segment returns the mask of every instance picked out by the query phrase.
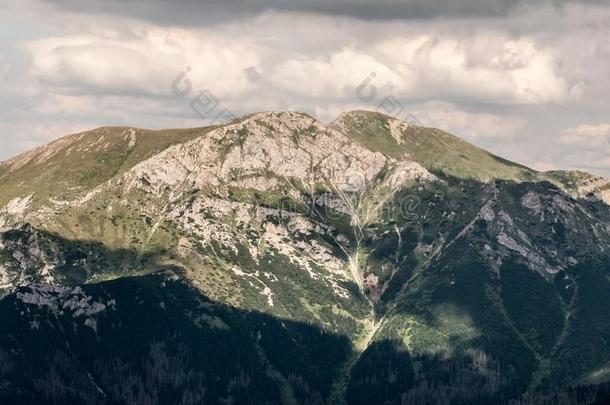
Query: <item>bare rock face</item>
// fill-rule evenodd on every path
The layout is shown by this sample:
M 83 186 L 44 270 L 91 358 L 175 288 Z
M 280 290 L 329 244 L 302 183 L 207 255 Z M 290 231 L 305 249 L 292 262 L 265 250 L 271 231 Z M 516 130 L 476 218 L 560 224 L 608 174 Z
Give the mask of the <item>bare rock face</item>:
M 362 190 L 381 170 L 388 163 L 399 166 L 397 162 L 391 161 L 379 153 L 373 152 L 351 141 L 345 134 L 333 129 L 327 129 L 310 117 L 295 113 L 262 113 L 250 116 L 235 123 L 222 127 L 188 143 L 177 145 L 142 163 L 124 175 L 124 182 L 132 187 L 136 186 L 150 189 L 158 193 L 166 187 L 179 187 L 183 185 L 200 188 L 225 186 L 236 180 L 267 173 L 267 185 L 260 177 L 258 186 L 264 191 L 274 186 L 276 178 L 293 180 L 311 186 L 317 182 L 327 182 L 341 191 L 351 192 Z M 414 163 L 407 169 L 404 165 L 399 168 L 405 180 L 434 177 Z

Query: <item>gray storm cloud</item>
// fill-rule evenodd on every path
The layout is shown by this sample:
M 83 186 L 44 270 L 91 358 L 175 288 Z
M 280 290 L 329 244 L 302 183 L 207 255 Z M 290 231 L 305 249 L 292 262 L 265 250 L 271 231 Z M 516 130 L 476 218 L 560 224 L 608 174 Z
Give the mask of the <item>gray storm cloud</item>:
M 105 1 L 87 0 L 45 0 L 60 7 L 74 11 L 116 14 L 148 19 L 159 23 L 176 24 L 196 24 L 222 21 L 256 15 L 268 11 L 310 13 L 323 15 L 352 17 L 365 20 L 401 20 L 452 17 L 505 17 L 515 13 L 525 12 L 529 8 L 549 4 L 559 9 L 570 3 L 604 5 L 609 3 L 603 0 L 381 0 L 375 1 L 353 0 L 214 0 L 208 1 L 186 0 L 175 1 L 163 0 L 109 0 Z

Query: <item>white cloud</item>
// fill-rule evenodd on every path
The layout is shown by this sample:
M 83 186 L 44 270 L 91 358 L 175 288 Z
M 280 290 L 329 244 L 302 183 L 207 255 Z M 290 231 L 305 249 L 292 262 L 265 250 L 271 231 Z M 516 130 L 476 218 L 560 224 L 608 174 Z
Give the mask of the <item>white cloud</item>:
M 9 31 L 9 41 L 0 39 L 0 138 L 0 159 L 67 132 L 100 125 L 130 125 L 155 128 L 205 125 L 188 104 L 202 90 L 209 89 L 222 105 L 237 115 L 260 110 L 292 109 L 306 111 L 328 121 L 342 111 L 359 108 L 375 109 L 385 96 L 394 96 L 404 106 L 403 114 L 412 114 L 425 124 L 445 129 L 502 155 L 523 162 L 537 162 L 542 167 L 565 167 L 594 162 L 602 173 L 610 174 L 610 163 L 605 167 L 603 126 L 580 124 L 606 121 L 610 102 L 609 27 L 610 10 L 591 6 L 566 4 L 561 13 L 550 7 L 528 8 L 507 18 L 440 13 L 438 19 L 380 20 L 297 11 L 268 11 L 215 21 L 194 19 L 181 25 L 179 9 L 174 16 L 146 21 L 118 13 L 80 13 L 40 5 L 37 0 L 10 0 L 9 12 L 0 17 L 0 26 Z M 193 87 L 187 96 L 175 96 L 171 81 L 189 65 L 191 69 L 186 77 Z M 369 78 L 377 93 L 371 100 L 359 97 L 356 88 Z
M 403 91 L 418 97 L 446 100 L 461 100 L 468 99 L 478 102 L 496 104 L 531 104 L 560 103 L 570 101 L 573 97 L 570 84 L 557 73 L 556 61 L 550 51 L 538 45 L 531 39 L 524 37 L 516 38 L 491 32 L 486 32 L 460 38 L 445 36 L 435 36 L 429 35 L 388 40 L 379 47 L 389 65 L 396 66 L 402 77 L 409 78 Z
M 559 139 L 560 143 L 585 149 L 599 150 L 601 148 L 610 151 L 610 124 L 603 123 L 595 125 L 586 124 L 580 125 L 574 128 L 570 128 L 565 130 L 560 134 Z
M 102 34 L 68 35 L 32 41 L 27 45 L 33 59 L 31 74 L 38 79 L 65 92 L 124 94 L 135 93 L 153 96 L 171 95 L 171 83 L 175 76 L 187 68 L 192 68 L 189 77 L 194 86 L 210 89 L 219 96 L 231 96 L 241 93 L 248 85 L 245 69 L 259 64 L 256 47 L 245 38 L 234 40 L 224 37 L 219 37 L 200 31 L 152 27 L 143 29 L 139 33 L 129 30 L 120 34 L 113 31 L 111 37 Z
M 547 157 L 547 161 L 553 162 L 559 167 L 587 170 L 602 173 L 610 173 L 610 124 L 606 123 L 599 124 L 583 124 L 561 131 L 555 142 L 549 144 L 549 153 Z
M 484 112 L 471 112 L 462 110 L 452 104 L 444 103 L 427 103 L 412 112 L 425 125 L 443 129 L 458 135 L 472 142 L 477 142 L 482 140 L 493 141 L 501 141 L 514 140 L 523 131 L 527 124 L 523 118 L 516 116 L 510 116 L 495 114 Z
M 386 65 L 371 55 L 359 50 L 344 48 L 333 52 L 329 57 L 318 57 L 314 55 L 301 56 L 286 61 L 274 67 L 270 67 L 268 74 L 268 80 L 279 89 L 296 93 L 301 96 L 308 97 L 318 97 L 322 99 L 330 99 L 342 98 L 346 101 L 356 97 L 354 90 L 365 78 L 374 73 L 378 79 L 387 85 L 402 86 L 404 79 Z
M 446 101 L 464 101 L 492 104 L 540 104 L 569 102 L 578 94 L 578 86 L 569 83 L 557 73 L 556 63 L 552 53 L 528 38 L 484 33 L 459 38 L 429 34 L 385 39 L 369 44 L 341 44 L 327 51 L 291 52 L 274 46 L 273 41 L 252 41 L 246 31 L 233 39 L 212 30 L 204 31 L 173 28 L 148 27 L 140 30 L 129 29 L 121 34 L 114 31 L 107 35 L 103 29 L 86 35 L 68 35 L 37 40 L 28 43 L 33 60 L 31 75 L 63 92 L 94 92 L 116 94 L 133 93 L 154 96 L 172 94 L 169 84 L 178 73 L 190 66 L 189 78 L 195 87 L 209 89 L 218 97 L 235 98 L 256 92 L 281 92 L 303 99 L 317 98 L 324 101 L 342 99 L 346 102 L 355 97 L 354 89 L 369 75 L 374 74 L 376 85 L 392 91 L 397 97 Z M 262 75 L 258 87 L 247 73 L 248 69 Z

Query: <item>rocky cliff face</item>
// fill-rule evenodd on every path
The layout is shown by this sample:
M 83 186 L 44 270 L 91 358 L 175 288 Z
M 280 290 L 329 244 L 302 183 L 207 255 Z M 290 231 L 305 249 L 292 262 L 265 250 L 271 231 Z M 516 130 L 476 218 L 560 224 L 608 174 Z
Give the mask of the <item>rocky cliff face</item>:
M 371 112 L 344 113 L 327 127 L 305 114 L 268 112 L 246 116 L 224 126 L 163 132 L 123 128 L 105 128 L 68 137 L 0 165 L 0 293 L 8 310 L 32 315 L 10 319 L 1 335 L 0 354 L 9 366 L 0 368 L 0 398 L 21 399 L 31 389 L 30 399 L 137 402 L 120 381 L 112 378 L 112 367 L 95 359 L 95 354 L 49 347 L 56 356 L 88 366 L 74 375 L 38 375 L 57 386 L 51 394 L 22 380 L 28 368 L 9 365 L 24 361 L 57 367 L 58 359 L 14 342 L 15 338 L 51 335 L 64 340 L 67 326 L 75 343 L 94 337 L 95 345 L 137 378 L 137 393 L 151 402 L 199 402 L 207 389 L 209 401 L 236 401 L 251 390 L 264 390 L 268 402 L 333 403 L 486 401 L 490 398 L 537 401 L 537 395 L 576 384 L 600 383 L 610 379 L 610 324 L 604 315 L 610 308 L 610 273 L 607 265 L 610 248 L 610 217 L 603 180 L 564 172 L 540 173 L 494 156 L 441 131 L 417 127 Z M 145 333 L 130 321 L 133 304 L 156 308 L 150 325 L 164 330 L 141 342 L 142 359 L 131 359 L 115 347 L 111 332 L 120 321 L 122 332 Z M 213 358 L 227 364 L 226 369 L 184 364 L 181 355 L 212 356 L 213 347 L 197 348 L 217 332 L 252 349 L 255 357 Z M 179 366 L 183 373 L 200 373 L 196 379 L 146 380 L 144 360 Z M 90 390 L 74 397 L 69 381 L 89 380 Z M 308 349 L 298 342 L 309 336 L 329 336 L 326 351 L 320 338 Z M 183 354 L 159 352 L 170 341 L 186 350 Z M 124 298 L 125 289 L 138 287 L 142 299 Z M 263 368 L 269 379 L 256 380 L 254 376 Z M 167 305 L 182 313 L 167 317 Z M 176 290 L 187 296 L 172 304 Z M 315 376 L 325 366 L 325 382 Z M 85 316 L 71 316 L 62 306 Z M 246 334 L 239 320 L 252 327 Z M 275 335 L 279 352 L 272 354 Z M 115 314 L 109 301 L 121 308 Z

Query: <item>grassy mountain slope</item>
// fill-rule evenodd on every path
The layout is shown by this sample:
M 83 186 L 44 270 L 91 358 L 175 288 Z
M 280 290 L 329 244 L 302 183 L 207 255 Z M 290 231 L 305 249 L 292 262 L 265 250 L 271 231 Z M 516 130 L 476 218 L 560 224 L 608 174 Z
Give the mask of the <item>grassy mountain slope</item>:
M 498 179 L 521 181 L 537 179 L 537 173 L 533 170 L 519 164 L 505 160 L 439 129 L 420 127 L 402 123 L 393 118 L 378 113 L 363 111 L 356 111 L 343 114 L 330 125 L 347 133 L 352 139 L 368 148 L 399 159 L 407 156 L 416 161 L 430 171 L 435 172 L 441 172 L 449 176 L 486 182 Z
M 120 127 L 103 127 L 94 130 L 67 136 L 47 145 L 32 150 L 3 163 L 0 167 L 0 182 L 2 186 L 0 197 L 0 205 L 4 205 L 12 199 L 20 196 L 33 194 L 36 199 L 42 201 L 51 198 L 61 200 L 68 199 L 97 186 L 138 163 L 160 152 L 169 146 L 204 134 L 209 128 L 199 128 L 184 130 L 167 130 L 159 131 Z

